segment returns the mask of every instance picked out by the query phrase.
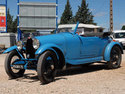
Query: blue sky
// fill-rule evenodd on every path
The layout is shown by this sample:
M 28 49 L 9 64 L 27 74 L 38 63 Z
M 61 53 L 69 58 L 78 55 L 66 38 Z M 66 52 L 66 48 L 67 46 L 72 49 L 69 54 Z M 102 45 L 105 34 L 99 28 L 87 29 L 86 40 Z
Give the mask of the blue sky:
M 108 30 L 109 26 L 109 6 L 110 0 L 86 0 L 89 5 L 89 8 L 92 12 L 95 17 L 94 16 L 94 21 L 99 25 L 107 29 L 105 30 Z M 125 15 L 124 11 L 125 9 L 124 3 L 125 5 L 125 0 L 113 0 L 113 8 L 114 12 L 113 10 L 114 18 L 114 28 L 115 30 L 120 29 L 121 29 L 122 25 L 125 25 Z M 16 5 L 17 0 L 8 0 L 8 6 L 10 9 L 10 13 L 15 17 L 17 13 L 17 3 Z M 81 3 L 81 0 L 70 0 L 70 2 L 74 16 L 75 14 L 78 9 L 78 5 L 82 4 Z M 68 0 L 58 0 L 59 2 L 59 12 L 58 10 L 59 14 L 59 20 L 65 7 L 66 1 Z M 37 2 L 54 2 L 57 0 L 19 0 L 22 1 Z M 4 3 L 4 0 L 0 0 L 0 3 Z

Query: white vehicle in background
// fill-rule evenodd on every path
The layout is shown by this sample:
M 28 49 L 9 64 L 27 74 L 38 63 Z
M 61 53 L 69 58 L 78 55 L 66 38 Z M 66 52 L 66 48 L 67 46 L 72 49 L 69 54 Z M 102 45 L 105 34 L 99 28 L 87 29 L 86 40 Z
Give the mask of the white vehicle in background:
M 114 40 L 121 43 L 123 46 L 124 48 L 125 46 L 125 30 L 115 30 L 117 31 L 113 31 L 113 40 Z

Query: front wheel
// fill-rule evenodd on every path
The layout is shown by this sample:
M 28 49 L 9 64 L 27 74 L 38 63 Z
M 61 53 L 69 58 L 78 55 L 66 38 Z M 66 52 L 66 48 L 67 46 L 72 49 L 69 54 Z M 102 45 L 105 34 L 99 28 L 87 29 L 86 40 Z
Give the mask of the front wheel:
M 56 66 L 57 62 L 57 57 L 55 53 L 51 51 L 47 51 L 43 53 L 39 58 L 37 66 L 37 71 L 38 77 L 42 84 L 46 84 L 53 81 L 54 79 L 55 74 L 57 65 Z
M 13 51 L 11 52 L 10 52 L 7 56 L 5 60 L 5 70 L 9 77 L 12 79 L 16 78 L 21 77 L 24 75 L 25 70 L 23 69 L 15 69 L 13 68 L 13 64 L 16 60 L 21 58 L 17 52 L 18 51 Z
M 111 51 L 110 56 L 110 61 L 108 63 L 108 68 L 113 69 L 119 68 L 121 63 L 122 58 L 122 54 L 120 48 L 116 46 L 114 46 Z

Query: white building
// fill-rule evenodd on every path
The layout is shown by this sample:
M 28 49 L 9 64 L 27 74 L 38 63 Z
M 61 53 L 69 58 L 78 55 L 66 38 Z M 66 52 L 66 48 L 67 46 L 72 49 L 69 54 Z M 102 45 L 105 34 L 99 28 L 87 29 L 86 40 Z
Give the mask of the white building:
M 85 32 L 103 32 L 104 28 L 100 26 L 98 26 L 91 24 L 84 24 L 80 23 L 78 27 L 78 29 L 79 29 Z M 69 30 L 70 29 L 71 30 L 74 26 L 75 28 L 76 24 L 63 24 L 61 25 L 58 26 L 59 31 L 60 29 L 62 33 L 64 31 L 65 33 L 65 30 Z

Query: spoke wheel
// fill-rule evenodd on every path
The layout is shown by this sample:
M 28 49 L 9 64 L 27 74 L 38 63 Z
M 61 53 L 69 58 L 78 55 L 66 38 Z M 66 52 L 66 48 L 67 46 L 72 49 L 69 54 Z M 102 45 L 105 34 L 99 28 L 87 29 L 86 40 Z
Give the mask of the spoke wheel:
M 12 73 L 18 73 L 19 71 L 19 69 L 14 69 L 13 66 L 14 62 L 18 59 L 19 60 L 20 59 L 19 56 L 15 55 L 16 56 L 13 56 L 10 62 L 10 66 L 12 71 L 14 72 Z
M 110 58 L 110 61 L 108 63 L 108 67 L 113 69 L 121 67 L 120 66 L 122 57 L 120 48 L 116 46 L 112 48 L 114 49 L 111 50 Z
M 46 84 L 53 81 L 55 76 L 56 68 L 57 64 L 56 66 L 57 60 L 57 58 L 55 53 L 51 51 L 47 51 L 43 53 L 40 57 L 38 61 L 37 69 L 38 77 L 40 80 L 42 84 Z
M 15 69 L 13 68 L 13 64 L 16 60 L 22 58 L 18 55 L 17 51 L 13 51 L 11 52 L 7 55 L 7 56 L 5 60 L 5 70 L 9 77 L 12 79 L 16 78 L 21 77 L 24 75 L 25 70 L 23 69 Z
M 52 56 L 51 58 L 50 56 L 46 58 L 45 63 L 45 69 L 43 74 L 44 78 L 48 80 L 48 81 L 52 81 L 54 76 L 53 75 L 55 74 L 53 74 L 55 70 L 54 62 L 52 58 Z

